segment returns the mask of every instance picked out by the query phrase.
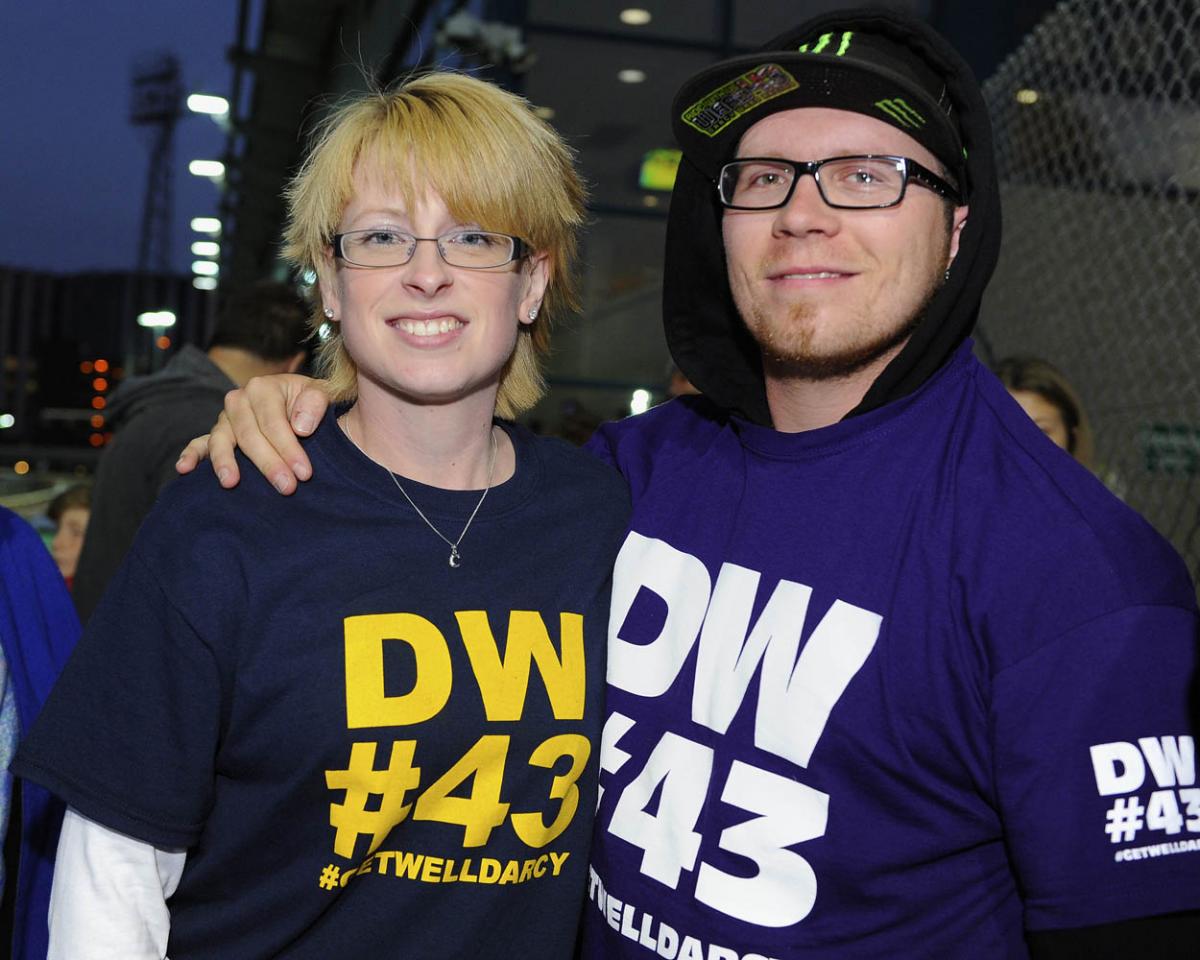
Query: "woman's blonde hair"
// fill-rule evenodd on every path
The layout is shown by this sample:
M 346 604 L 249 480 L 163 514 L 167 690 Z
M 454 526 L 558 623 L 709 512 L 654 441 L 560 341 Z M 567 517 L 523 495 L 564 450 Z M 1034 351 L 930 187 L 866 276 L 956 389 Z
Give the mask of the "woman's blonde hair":
M 284 255 L 301 270 L 315 270 L 330 257 L 330 242 L 352 197 L 355 166 L 364 156 L 410 208 L 428 191 L 436 192 L 457 221 L 520 237 L 535 252 L 547 254 L 550 279 L 539 315 L 533 323 L 520 325 L 517 344 L 502 373 L 496 404 L 498 415 L 511 419 L 534 406 L 545 391 L 540 359 L 548 353 L 550 325 L 561 315 L 578 310 L 578 282 L 574 272 L 578 231 L 584 221 L 585 190 L 574 168 L 574 153 L 548 124 L 536 117 L 528 102 L 490 83 L 457 73 L 433 72 L 407 80 L 392 89 L 360 95 L 336 108 L 318 127 L 307 159 L 286 190 L 288 210 Z M 338 402 L 356 398 L 356 369 L 336 324 L 316 355 L 319 371 L 329 380 L 328 392 Z M 327 322 L 317 302 L 310 323 L 314 332 Z

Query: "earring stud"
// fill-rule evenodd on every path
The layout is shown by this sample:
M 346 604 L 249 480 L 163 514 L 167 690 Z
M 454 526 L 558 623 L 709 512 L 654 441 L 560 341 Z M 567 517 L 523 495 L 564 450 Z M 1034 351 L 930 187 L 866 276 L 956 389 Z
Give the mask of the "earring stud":
M 330 307 L 326 306 L 323 311 L 325 318 L 332 320 L 334 315 L 333 311 Z
M 538 314 L 538 310 L 536 307 L 530 309 L 528 313 L 528 320 L 532 321 L 536 320 Z

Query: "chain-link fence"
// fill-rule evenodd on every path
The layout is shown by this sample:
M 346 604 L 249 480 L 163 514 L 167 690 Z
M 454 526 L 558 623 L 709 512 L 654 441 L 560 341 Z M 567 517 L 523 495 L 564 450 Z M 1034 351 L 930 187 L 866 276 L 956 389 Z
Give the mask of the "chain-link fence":
M 1066 0 L 1041 23 L 984 87 L 996 130 L 1005 237 L 1000 264 L 984 305 L 978 341 L 988 361 L 1015 354 L 1041 356 L 1062 369 L 1081 395 L 1096 434 L 1098 472 L 1113 489 L 1166 535 L 1184 556 L 1195 579 L 1200 580 L 1200 4 L 1195 0 Z

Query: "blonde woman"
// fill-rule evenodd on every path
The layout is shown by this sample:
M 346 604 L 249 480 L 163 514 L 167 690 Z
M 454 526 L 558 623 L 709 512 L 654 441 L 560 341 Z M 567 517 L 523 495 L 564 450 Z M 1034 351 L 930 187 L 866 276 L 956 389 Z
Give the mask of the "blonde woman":
M 571 954 L 586 881 L 586 847 L 595 795 L 609 573 L 627 513 L 627 494 L 617 473 L 561 442 L 538 439 L 507 421 L 537 402 L 550 320 L 576 303 L 571 271 L 583 193 L 566 145 L 516 97 L 464 75 L 432 74 L 345 105 L 331 116 L 289 192 L 288 258 L 319 277 L 313 327 L 328 332 L 321 355 L 336 403 L 306 449 L 318 476 L 288 500 L 248 473 L 231 500 L 200 472 L 169 488 L 145 526 L 18 761 L 18 770 L 62 795 L 70 806 L 55 880 L 51 956 L 80 958 L 383 957 L 566 957 Z

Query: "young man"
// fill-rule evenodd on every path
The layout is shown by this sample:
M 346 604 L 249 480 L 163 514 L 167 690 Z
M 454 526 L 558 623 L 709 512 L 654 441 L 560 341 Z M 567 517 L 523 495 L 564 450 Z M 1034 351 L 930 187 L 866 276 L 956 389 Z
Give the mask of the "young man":
M 820 16 L 749 55 L 710 67 L 683 86 L 673 120 L 684 156 L 670 212 L 665 297 L 667 335 L 679 368 L 703 392 L 601 430 L 591 448 L 619 468 L 631 485 L 635 513 L 615 567 L 599 800 L 584 938 L 584 956 L 638 958 L 1184 956 L 1194 951 L 1200 893 L 1200 803 L 1188 693 L 1196 659 L 1198 619 L 1193 588 L 1179 558 L 1152 530 L 1039 432 L 971 353 L 969 335 L 1000 244 L 998 195 L 986 109 L 969 70 L 939 36 L 917 21 L 882 10 Z M 260 436 L 238 407 L 239 441 L 283 490 L 308 471 L 287 438 L 277 391 Z M 235 482 L 227 427 L 213 451 L 214 466 Z M 290 405 L 293 424 L 315 413 L 309 393 Z
M 234 292 L 226 300 L 206 351 L 185 344 L 162 370 L 149 376 L 130 379 L 115 393 L 107 418 L 116 435 L 100 459 L 92 497 L 91 514 L 73 587 L 73 598 L 81 619 L 86 623 L 131 546 L 138 529 L 165 485 L 176 476 L 172 465 L 180 445 L 212 421 L 219 412 L 226 393 L 254 377 L 299 370 L 306 356 L 308 304 L 287 285 L 263 280 Z

